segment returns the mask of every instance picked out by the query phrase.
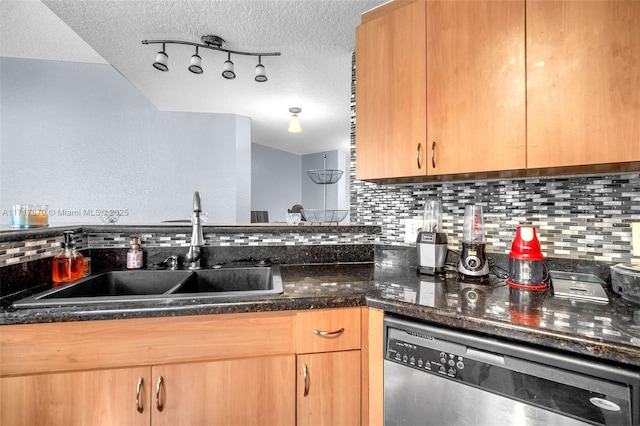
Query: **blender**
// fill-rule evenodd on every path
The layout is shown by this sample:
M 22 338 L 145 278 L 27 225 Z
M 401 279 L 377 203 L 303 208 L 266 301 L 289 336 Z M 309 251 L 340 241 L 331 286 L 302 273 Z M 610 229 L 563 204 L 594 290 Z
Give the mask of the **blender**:
M 483 279 L 489 275 L 489 266 L 486 255 L 486 245 L 484 227 L 483 211 L 482 206 L 476 205 L 466 205 L 465 210 L 463 228 L 462 251 L 457 267 L 459 273 L 466 278 L 477 279 Z
M 540 243 L 537 237 L 535 227 L 529 226 L 519 226 L 516 230 L 516 234 L 511 246 L 511 250 L 509 254 L 509 276 L 506 282 L 511 287 L 529 290 L 543 290 L 547 288 L 545 280 L 544 256 L 541 251 Z
M 423 216 L 423 225 L 417 237 L 417 245 L 419 265 L 418 270 L 419 274 L 425 274 L 432 275 L 444 273 L 448 250 L 447 241 L 447 236 L 442 231 L 442 208 L 441 201 L 436 198 L 430 198 L 426 200 Z

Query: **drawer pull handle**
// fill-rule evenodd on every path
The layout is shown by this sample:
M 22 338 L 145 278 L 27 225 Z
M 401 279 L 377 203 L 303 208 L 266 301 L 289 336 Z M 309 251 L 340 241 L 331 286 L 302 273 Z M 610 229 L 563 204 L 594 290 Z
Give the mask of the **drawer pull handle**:
M 160 400 L 160 396 L 163 384 L 163 377 L 159 376 L 156 388 L 156 407 L 159 412 L 163 412 L 163 406 Z
M 304 387 L 304 391 L 303 395 L 304 397 L 308 396 L 309 388 L 309 378 L 307 366 L 306 364 L 303 364 L 303 369 Z
M 431 156 L 432 162 L 432 166 L 435 170 L 436 165 L 435 160 L 435 153 L 436 141 L 433 141 L 432 145 Z
M 346 329 L 342 328 L 336 331 L 325 331 L 315 330 L 317 329 L 312 330 L 313 334 L 314 334 L 321 337 L 334 338 L 338 337 L 344 333 L 345 330 Z
M 421 143 L 418 143 L 417 149 L 416 152 L 416 157 L 417 165 L 418 169 L 421 169 Z
M 136 408 L 139 413 L 143 413 L 143 407 L 140 403 L 140 396 L 143 384 L 143 379 L 144 378 L 140 377 L 137 383 L 136 394 L 136 398 L 135 402 L 136 404 Z

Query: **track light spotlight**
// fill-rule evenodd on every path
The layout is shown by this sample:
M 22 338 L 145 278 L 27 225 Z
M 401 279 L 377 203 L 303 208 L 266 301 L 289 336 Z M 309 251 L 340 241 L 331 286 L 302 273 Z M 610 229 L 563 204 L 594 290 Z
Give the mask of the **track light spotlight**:
M 222 74 L 223 77 L 227 79 L 235 79 L 236 77 L 234 70 L 234 65 L 232 61 L 230 59 L 230 53 L 228 53 L 228 57 L 227 61 L 224 62 L 224 68 Z
M 288 131 L 292 133 L 297 133 L 302 131 L 298 115 L 297 114 L 301 113 L 301 108 L 295 107 L 291 107 L 293 108 L 289 108 L 289 112 L 292 113 L 289 126 Z
M 255 81 L 260 82 L 266 82 L 268 79 L 265 72 L 265 68 L 261 63 L 261 56 L 259 56 L 259 63 L 256 67 L 255 76 Z
M 201 74 L 203 73 L 202 64 L 202 60 L 198 53 L 198 46 L 196 46 L 196 52 L 191 58 L 191 63 L 188 70 L 195 74 Z
M 164 72 L 168 71 L 168 56 L 165 52 L 165 45 L 163 42 L 162 47 L 162 51 L 161 51 L 157 53 L 155 62 L 153 64 L 154 67 L 159 70 Z
M 176 44 L 192 46 L 196 48 L 195 54 L 191 56 L 191 62 L 188 70 L 196 74 L 203 74 L 202 61 L 198 49 L 203 48 L 210 50 L 225 52 L 229 55 L 224 63 L 222 76 L 227 79 L 235 79 L 234 63 L 230 59 L 231 54 L 251 56 L 258 56 L 259 60 L 255 73 L 255 81 L 260 82 L 265 82 L 268 80 L 266 75 L 265 68 L 261 62 L 261 56 L 280 56 L 281 52 L 251 52 L 236 50 L 225 49 L 225 40 L 218 36 L 214 35 L 203 35 L 200 39 L 202 43 L 178 40 L 142 40 L 142 44 L 162 44 L 162 51 L 158 52 L 153 66 L 161 71 L 168 71 L 168 56 L 165 51 L 165 44 Z

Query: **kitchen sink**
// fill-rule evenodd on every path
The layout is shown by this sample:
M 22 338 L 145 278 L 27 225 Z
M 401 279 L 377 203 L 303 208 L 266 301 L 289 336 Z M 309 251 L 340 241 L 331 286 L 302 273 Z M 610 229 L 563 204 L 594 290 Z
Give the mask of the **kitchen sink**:
M 234 268 L 225 268 L 198 270 L 176 289 L 174 294 L 191 293 L 210 293 L 214 294 L 225 293 L 247 293 L 251 294 L 256 292 L 260 293 L 274 290 L 274 283 L 272 267 L 236 267 Z M 281 289 L 281 281 L 278 273 L 279 288 Z
M 226 267 L 188 271 L 157 270 L 115 271 L 107 272 L 84 278 L 72 283 L 66 284 L 14 302 L 12 306 L 16 308 L 26 308 L 86 305 L 105 303 L 112 303 L 162 301 L 186 299 L 214 299 L 229 298 L 229 300 L 252 298 L 280 294 L 283 290 L 279 267 L 277 266 Z

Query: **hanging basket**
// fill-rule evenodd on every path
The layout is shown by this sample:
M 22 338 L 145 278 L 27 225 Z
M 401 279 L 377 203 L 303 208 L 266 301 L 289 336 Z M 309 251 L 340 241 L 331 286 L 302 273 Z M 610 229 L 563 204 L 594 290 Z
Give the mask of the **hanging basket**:
M 342 176 L 343 172 L 342 170 L 326 169 L 314 169 L 306 171 L 313 182 L 317 184 L 333 184 L 339 181 Z

